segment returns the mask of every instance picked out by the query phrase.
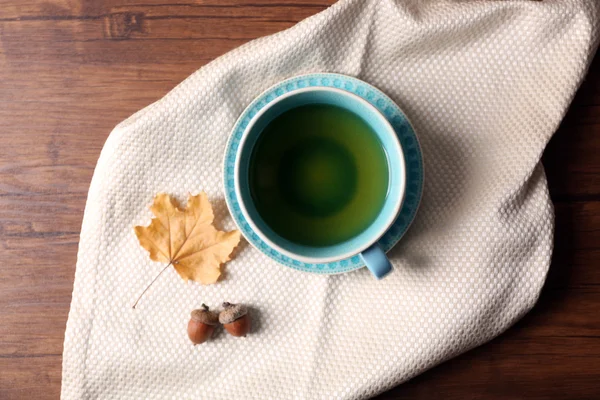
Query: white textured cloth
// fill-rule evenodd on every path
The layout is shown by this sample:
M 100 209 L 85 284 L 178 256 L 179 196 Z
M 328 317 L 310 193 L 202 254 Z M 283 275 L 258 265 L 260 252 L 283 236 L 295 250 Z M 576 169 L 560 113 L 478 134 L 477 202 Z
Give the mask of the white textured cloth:
M 441 1 L 343 0 L 321 13 L 284 32 L 249 43 L 200 69 L 165 97 L 118 125 L 109 137 L 95 171 L 84 216 L 72 304 L 65 338 L 62 395 L 64 399 L 97 398 L 192 399 L 356 399 L 370 397 L 401 383 L 439 363 L 495 337 L 521 318 L 536 302 L 548 269 L 552 250 L 553 213 L 540 156 L 576 91 L 597 45 L 599 12 L 595 0 L 497 1 Z M 214 204 L 219 228 L 234 229 L 226 208 L 221 187 L 223 149 L 236 117 L 262 91 L 284 78 L 312 72 L 336 72 L 358 77 L 378 87 L 398 103 L 412 121 L 422 143 L 426 172 L 424 196 L 416 221 L 403 240 L 390 252 L 395 271 L 382 281 L 376 281 L 366 269 L 335 276 L 312 275 L 281 266 L 245 244 L 226 268 L 226 280 L 211 286 L 183 282 L 172 268 L 161 277 L 133 311 L 132 303 L 163 266 L 152 262 L 137 241 L 132 227 L 150 222 L 149 206 L 156 192 L 169 192 L 184 200 L 189 192 L 206 191 Z M 195 348 L 187 339 L 186 326 L 191 310 L 203 303 L 216 307 L 225 300 L 251 305 L 255 331 L 243 340 L 221 332 L 211 341 Z

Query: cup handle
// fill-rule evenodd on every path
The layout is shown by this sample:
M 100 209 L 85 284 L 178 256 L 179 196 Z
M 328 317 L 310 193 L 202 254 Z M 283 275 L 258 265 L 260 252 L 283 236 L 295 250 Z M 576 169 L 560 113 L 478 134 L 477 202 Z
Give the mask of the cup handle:
M 361 253 L 360 255 L 366 266 L 377 279 L 382 279 L 392 270 L 392 266 L 390 262 L 385 253 L 380 246 L 376 243 Z

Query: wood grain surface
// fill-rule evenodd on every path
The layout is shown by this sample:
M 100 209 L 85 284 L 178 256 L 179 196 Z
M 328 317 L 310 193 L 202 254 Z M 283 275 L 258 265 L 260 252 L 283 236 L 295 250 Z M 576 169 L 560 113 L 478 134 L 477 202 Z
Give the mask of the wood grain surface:
M 60 392 L 63 336 L 71 299 L 79 234 L 88 188 L 99 153 L 111 129 L 121 120 L 158 99 L 201 66 L 224 53 L 252 39 L 280 31 L 332 4 L 335 0 L 0 0 L 0 399 L 58 399 Z M 596 59 L 565 120 L 543 156 L 555 206 L 557 222 L 556 248 L 549 276 L 538 305 L 525 318 L 498 339 L 450 361 L 379 397 L 385 399 L 600 399 L 600 57 Z

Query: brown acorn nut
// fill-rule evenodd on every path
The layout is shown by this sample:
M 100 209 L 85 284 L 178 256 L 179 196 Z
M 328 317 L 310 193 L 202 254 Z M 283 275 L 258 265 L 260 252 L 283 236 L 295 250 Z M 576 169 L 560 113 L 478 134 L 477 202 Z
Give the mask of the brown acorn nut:
M 246 336 L 250 330 L 251 324 L 247 309 L 244 305 L 225 302 L 223 305 L 224 310 L 219 315 L 219 321 L 229 333 L 233 336 L 239 337 Z
M 190 320 L 188 324 L 188 335 L 190 339 L 195 345 L 203 343 L 211 338 L 216 326 L 218 325 L 218 317 L 217 313 L 211 312 L 205 304 L 202 304 L 202 308 L 192 311 Z

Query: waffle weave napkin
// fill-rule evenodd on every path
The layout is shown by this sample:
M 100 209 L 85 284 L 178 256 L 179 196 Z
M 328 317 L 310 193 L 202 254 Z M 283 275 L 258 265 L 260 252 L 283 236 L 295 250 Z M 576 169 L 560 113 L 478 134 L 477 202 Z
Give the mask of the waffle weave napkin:
M 588 67 L 598 42 L 599 5 L 593 0 L 495 1 L 345 0 L 283 32 L 248 43 L 200 69 L 163 98 L 118 125 L 107 140 L 94 173 L 85 210 L 72 300 L 64 346 L 62 397 L 66 399 L 361 399 L 371 397 L 502 333 L 535 305 L 549 268 L 553 242 L 553 211 L 540 158 L 545 146 L 559 124 Z M 149 206 L 156 192 L 169 192 L 184 200 L 188 193 L 207 192 L 214 205 L 219 228 L 234 229 L 222 192 L 222 157 L 227 138 L 238 115 L 262 91 L 287 77 L 314 72 L 334 72 L 355 76 L 383 90 L 407 113 L 421 141 L 426 171 L 424 195 L 415 223 L 401 242 L 390 251 L 394 272 L 377 282 L 366 269 L 335 276 L 312 275 L 281 266 L 246 244 L 226 267 L 226 279 L 214 285 L 185 284 L 172 268 L 163 274 L 134 311 L 130 306 L 161 268 L 138 244 L 132 227 L 150 222 Z M 195 348 L 185 334 L 190 311 L 204 302 L 215 307 L 224 301 L 250 304 L 255 331 L 243 340 L 221 333 L 213 340 Z

